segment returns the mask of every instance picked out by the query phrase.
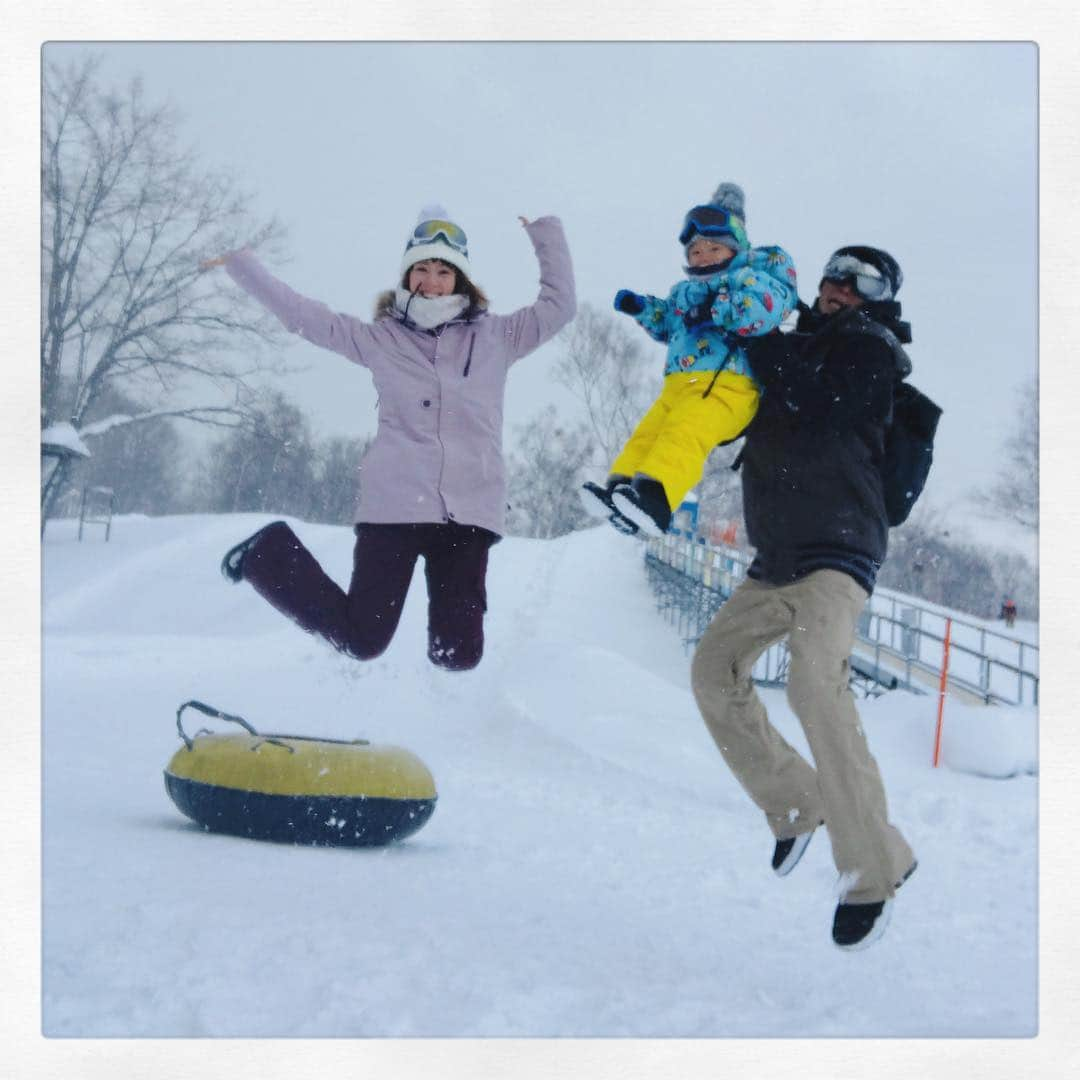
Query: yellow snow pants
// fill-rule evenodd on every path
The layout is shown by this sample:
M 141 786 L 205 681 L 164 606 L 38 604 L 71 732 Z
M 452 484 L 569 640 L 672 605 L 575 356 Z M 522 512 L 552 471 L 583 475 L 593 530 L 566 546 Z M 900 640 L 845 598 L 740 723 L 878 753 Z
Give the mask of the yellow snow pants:
M 714 372 L 676 372 L 666 376 L 662 392 L 641 420 L 612 466 L 611 473 L 629 476 L 642 473 L 662 483 L 671 508 L 677 508 L 685 496 L 700 480 L 707 456 L 718 443 L 737 437 L 751 421 L 758 408 L 759 395 L 752 380 L 747 376 L 722 370 L 706 397 L 702 396 L 713 379 Z

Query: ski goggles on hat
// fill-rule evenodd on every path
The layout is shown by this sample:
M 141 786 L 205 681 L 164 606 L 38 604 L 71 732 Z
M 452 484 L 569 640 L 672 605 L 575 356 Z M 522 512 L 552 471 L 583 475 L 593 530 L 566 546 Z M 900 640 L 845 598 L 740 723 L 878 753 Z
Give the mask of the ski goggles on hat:
M 409 246 L 432 242 L 441 237 L 454 250 L 467 255 L 467 238 L 465 232 L 458 226 L 451 222 L 439 219 L 433 219 L 419 224 L 415 229 Z
M 695 234 L 708 238 L 734 238 L 738 244 L 745 240 L 745 231 L 741 218 L 719 207 L 705 205 L 695 207 L 686 214 L 683 227 L 678 237 L 679 243 L 685 246 Z
M 822 275 L 823 279 L 838 281 L 853 281 L 856 292 L 864 299 L 871 300 L 891 299 L 891 285 L 878 268 L 873 265 L 848 254 L 832 256 L 828 261 Z

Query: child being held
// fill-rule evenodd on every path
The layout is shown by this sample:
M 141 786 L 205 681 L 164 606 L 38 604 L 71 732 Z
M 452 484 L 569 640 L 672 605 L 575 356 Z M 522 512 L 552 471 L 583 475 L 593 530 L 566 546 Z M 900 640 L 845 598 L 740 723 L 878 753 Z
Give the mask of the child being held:
M 709 204 L 696 206 L 687 213 L 678 239 L 686 254 L 686 278 L 673 286 L 666 300 L 621 289 L 615 297 L 615 309 L 633 316 L 652 338 L 668 345 L 663 389 L 613 463 L 604 487 L 588 481 L 582 488 L 582 502 L 591 515 L 608 518 L 620 531 L 658 537 L 668 530 L 673 511 L 700 479 L 708 453 L 717 445 L 738 437 L 756 414 L 760 393 L 739 338 L 772 332 L 797 305 L 796 272 L 790 256 L 778 246 L 751 248 L 746 234 L 743 190 L 734 183 L 721 183 Z

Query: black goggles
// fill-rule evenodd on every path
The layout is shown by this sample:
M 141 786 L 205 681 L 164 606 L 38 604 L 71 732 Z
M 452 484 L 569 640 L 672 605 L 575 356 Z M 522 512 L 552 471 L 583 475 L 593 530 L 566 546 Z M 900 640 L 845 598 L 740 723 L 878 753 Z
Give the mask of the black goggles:
M 822 274 L 824 279 L 841 282 L 853 282 L 856 291 L 862 299 L 873 300 L 891 299 L 891 285 L 877 267 L 851 255 L 833 255 L 827 263 Z
M 700 206 L 692 208 L 686 215 L 683 227 L 678 238 L 681 245 L 685 246 L 695 234 L 708 238 L 724 238 L 735 239 L 737 245 L 742 229 L 741 220 L 724 209 L 712 206 Z

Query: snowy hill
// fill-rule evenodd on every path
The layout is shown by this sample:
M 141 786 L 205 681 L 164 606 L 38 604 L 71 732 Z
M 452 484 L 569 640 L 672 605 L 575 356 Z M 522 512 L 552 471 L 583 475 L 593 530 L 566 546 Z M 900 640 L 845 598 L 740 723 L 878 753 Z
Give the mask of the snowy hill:
M 816 836 L 797 872 L 781 881 L 769 869 L 772 841 L 762 817 L 732 780 L 696 712 L 679 637 L 654 610 L 637 544 L 601 528 L 554 541 L 506 539 L 491 552 L 487 656 L 473 673 L 441 673 L 424 659 L 425 602 L 418 573 L 396 639 L 384 657 L 365 665 L 346 660 L 291 625 L 244 586 L 227 585 L 217 569 L 222 553 L 265 517 L 118 518 L 108 544 L 95 534 L 77 543 L 73 522 L 50 522 L 43 550 L 43 1026 L 46 1036 L 633 1037 L 903 1036 L 1029 1036 L 1037 1032 L 1037 954 L 1035 712 L 947 705 L 943 768 L 931 768 L 937 700 L 896 692 L 860 705 L 889 792 L 892 815 L 917 850 L 919 870 L 898 896 L 888 934 L 866 953 L 842 954 L 829 939 L 836 884 L 825 835 Z M 165 794 L 161 771 L 178 746 L 175 708 L 192 697 L 239 714 L 261 729 L 393 743 L 417 752 L 435 775 L 440 800 L 431 822 L 401 846 L 365 850 L 293 848 L 204 833 L 180 815 Z M 345 582 L 352 555 L 349 529 L 292 523 L 332 575 Z M 766 703 L 786 738 L 806 750 L 781 692 L 765 691 Z

